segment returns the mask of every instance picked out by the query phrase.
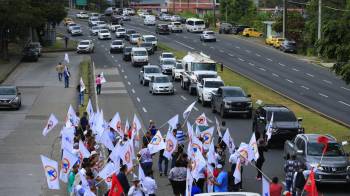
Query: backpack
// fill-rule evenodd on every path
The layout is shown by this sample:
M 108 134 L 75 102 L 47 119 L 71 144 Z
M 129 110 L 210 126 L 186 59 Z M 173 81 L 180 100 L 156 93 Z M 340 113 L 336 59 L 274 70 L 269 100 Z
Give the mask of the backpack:
M 306 180 L 304 176 L 303 172 L 297 172 L 295 180 L 295 186 L 296 188 L 303 189 L 306 182 Z

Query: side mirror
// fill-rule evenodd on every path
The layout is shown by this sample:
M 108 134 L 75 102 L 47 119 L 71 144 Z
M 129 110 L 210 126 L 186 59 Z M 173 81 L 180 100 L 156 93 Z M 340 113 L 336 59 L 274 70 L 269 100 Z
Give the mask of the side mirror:
M 302 122 L 303 120 L 303 118 L 299 117 L 298 120 L 298 122 Z
M 304 151 L 302 150 L 297 150 L 296 153 L 298 155 L 303 155 L 304 153 Z
M 248 94 L 247 97 L 250 98 L 251 96 L 251 94 Z

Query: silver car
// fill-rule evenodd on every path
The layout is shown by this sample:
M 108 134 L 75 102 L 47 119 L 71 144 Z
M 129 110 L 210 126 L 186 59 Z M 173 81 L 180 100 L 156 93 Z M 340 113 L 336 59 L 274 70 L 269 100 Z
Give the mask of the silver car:
M 211 41 L 216 42 L 216 36 L 214 32 L 212 31 L 203 31 L 203 32 L 200 36 L 200 40 L 205 42 L 206 41 Z
M 149 86 L 149 92 L 153 94 L 153 95 L 158 94 L 174 94 L 174 87 L 171 81 L 168 76 L 164 75 L 156 75 L 152 77 Z
M 0 107 L 3 108 L 13 108 L 18 110 L 21 106 L 21 94 L 16 86 L 0 86 Z

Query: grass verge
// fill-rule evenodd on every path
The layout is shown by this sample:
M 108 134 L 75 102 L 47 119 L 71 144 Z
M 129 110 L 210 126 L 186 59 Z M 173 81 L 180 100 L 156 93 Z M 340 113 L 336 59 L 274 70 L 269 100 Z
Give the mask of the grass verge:
M 67 48 L 65 48 L 65 41 L 63 36 L 59 34 L 58 35 L 56 41 L 52 45 L 44 47 L 43 50 L 45 52 L 49 52 L 57 50 L 75 50 L 78 44 L 78 41 L 70 39 L 69 39 Z
M 283 96 L 282 96 L 268 88 L 267 88 L 244 76 L 225 67 L 224 68 L 223 72 L 218 71 L 218 73 L 224 81 L 226 85 L 239 86 L 243 88 L 247 93 L 251 94 L 254 102 L 261 100 L 265 103 L 270 103 L 281 104 L 286 106 L 295 112 L 296 116 L 303 118 L 303 125 L 305 128 L 306 133 L 311 133 L 330 134 L 336 137 L 340 141 L 350 141 L 350 132 L 348 128 L 338 123 L 328 119 L 293 101 Z M 178 51 L 173 49 L 165 44 L 160 44 L 160 49 L 166 51 L 173 52 L 177 58 L 181 58 L 187 53 L 184 51 Z M 350 150 L 349 146 L 345 149 Z M 220 70 L 219 66 L 217 70 Z
M 80 63 L 79 68 L 80 66 L 80 75 L 83 80 L 84 83 L 86 87 L 85 91 L 84 100 L 84 106 L 79 105 L 79 114 L 81 115 L 86 111 L 86 107 L 90 96 L 91 83 L 90 79 L 90 75 L 92 70 L 91 69 L 90 60 L 86 59 L 85 59 Z

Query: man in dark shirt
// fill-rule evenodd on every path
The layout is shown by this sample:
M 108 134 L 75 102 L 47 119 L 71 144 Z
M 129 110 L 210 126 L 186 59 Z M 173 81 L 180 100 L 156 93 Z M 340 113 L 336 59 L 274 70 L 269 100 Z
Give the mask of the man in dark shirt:
M 83 115 L 80 120 L 80 124 L 82 128 L 83 131 L 87 130 L 86 129 L 86 125 L 87 126 L 89 122 L 87 116 L 88 115 L 87 112 L 84 112 Z
M 126 195 L 127 195 L 130 188 L 130 187 L 126 174 L 127 176 L 127 166 L 125 165 L 123 165 L 120 170 L 120 172 L 117 176 L 118 179 L 122 187 L 125 194 Z

